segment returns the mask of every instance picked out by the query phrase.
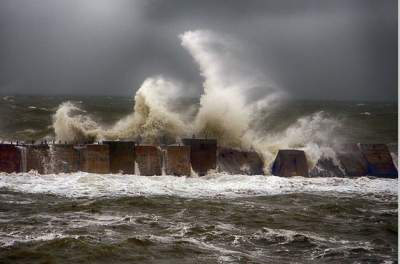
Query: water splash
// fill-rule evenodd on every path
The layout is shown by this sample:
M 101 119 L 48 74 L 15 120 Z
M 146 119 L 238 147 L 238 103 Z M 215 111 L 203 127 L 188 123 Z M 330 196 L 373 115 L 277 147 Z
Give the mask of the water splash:
M 339 141 L 335 134 L 335 128 L 340 126 L 339 121 L 331 119 L 324 112 L 318 112 L 310 116 L 305 116 L 300 118 L 284 130 L 279 132 L 259 131 L 260 122 L 265 122 L 273 109 L 280 104 L 285 95 L 277 85 L 245 59 L 244 51 L 238 43 L 226 36 L 205 30 L 187 31 L 180 36 L 182 46 L 189 51 L 200 70 L 200 74 L 204 77 L 203 92 L 200 98 L 200 105 L 194 117 L 184 111 L 176 111 L 174 106 L 184 93 L 184 87 L 180 82 L 161 76 L 151 77 L 145 80 L 142 85 L 136 93 L 134 108 L 132 113 L 119 121 L 113 126 L 108 128 L 96 122 L 84 111 L 71 102 L 61 104 L 55 115 L 53 124 L 57 140 L 68 141 L 80 141 L 110 139 L 137 139 L 138 137 L 146 143 L 158 143 L 162 137 L 172 142 L 194 134 L 218 139 L 218 144 L 224 146 L 255 150 L 263 155 L 265 159 L 265 169 L 267 173 L 278 150 L 284 148 L 302 149 L 307 152 L 311 165 L 315 164 L 321 155 L 330 156 L 332 151 L 328 146 Z

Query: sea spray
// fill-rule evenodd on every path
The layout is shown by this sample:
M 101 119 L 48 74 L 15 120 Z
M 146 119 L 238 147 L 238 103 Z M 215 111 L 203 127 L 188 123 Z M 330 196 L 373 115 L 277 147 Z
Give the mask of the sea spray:
M 306 151 L 311 166 L 313 166 L 321 156 L 332 156 L 331 145 L 340 141 L 336 134 L 336 128 L 340 126 L 340 121 L 330 118 L 325 112 L 317 112 L 311 115 L 301 117 L 282 131 L 258 131 L 259 123 L 268 121 L 269 115 L 283 100 L 284 94 L 274 82 L 245 60 L 241 47 L 233 39 L 210 31 L 199 30 L 186 32 L 180 36 L 182 46 L 189 51 L 197 64 L 204 79 L 203 89 L 197 114 L 193 116 L 184 111 L 175 111 L 174 105 L 184 93 L 184 86 L 178 81 L 161 76 L 147 78 L 136 93 L 133 112 L 110 127 L 106 127 L 96 122 L 80 108 L 71 102 L 62 103 L 54 116 L 53 125 L 57 140 L 68 141 L 84 141 L 108 139 L 139 139 L 144 143 L 160 143 L 160 138 L 165 137 L 167 142 L 175 142 L 184 137 L 190 137 L 194 134 L 201 137 L 216 138 L 221 146 L 255 150 L 263 155 L 265 162 L 265 172 L 268 173 L 272 162 L 278 150 L 284 148 L 302 149 Z
M 85 111 L 81 109 L 76 105 L 69 101 L 61 104 L 53 117 L 53 125 L 56 137 L 56 140 L 66 141 L 70 142 L 92 140 L 98 139 L 101 132 L 101 127 L 93 120 L 87 115 Z
M 27 172 L 27 150 L 25 146 L 17 146 L 17 147 L 19 150 L 21 157 L 21 161 L 20 168 L 21 172 Z
M 242 52 L 237 43 L 226 36 L 219 35 L 210 31 L 197 30 L 199 31 L 189 31 L 181 35 L 182 44 L 190 53 L 199 66 L 201 75 L 205 78 L 203 84 L 204 92 L 200 99 L 200 108 L 195 120 L 195 127 L 197 132 L 206 136 L 218 138 L 220 145 L 243 148 L 249 149 L 253 144 L 252 131 L 250 127 L 252 118 L 259 114 L 258 110 L 268 107 L 272 97 L 275 98 L 279 92 L 276 86 L 262 74 L 253 66 L 246 63 L 240 56 Z M 259 95 L 256 99 L 252 99 L 255 90 L 259 90 L 262 86 L 263 93 Z

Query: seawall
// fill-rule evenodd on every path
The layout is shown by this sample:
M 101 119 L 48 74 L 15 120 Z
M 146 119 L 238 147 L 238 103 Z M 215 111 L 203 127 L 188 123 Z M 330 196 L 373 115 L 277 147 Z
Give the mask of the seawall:
M 235 149 L 218 146 L 216 139 L 199 139 L 191 138 L 182 140 L 183 144 L 158 146 L 152 145 L 139 145 L 132 141 L 106 141 L 95 144 L 49 144 L 45 143 L 37 144 L 26 144 L 0 143 L 0 172 L 10 173 L 17 172 L 25 172 L 34 170 L 41 174 L 47 174 L 68 173 L 80 171 L 103 174 L 133 174 L 146 176 L 161 175 L 189 176 L 194 175 L 203 176 L 211 172 L 220 172 L 230 174 L 238 174 L 257 175 L 264 174 L 265 165 L 261 155 L 254 151 Z M 279 150 L 271 167 L 271 171 L 265 173 L 285 177 L 299 176 L 308 177 L 345 177 L 372 176 L 390 178 L 398 178 L 398 172 L 388 147 L 384 144 L 347 144 L 334 148 L 336 158 L 322 156 L 313 167 L 307 160 L 307 153 L 301 150 L 289 149 Z

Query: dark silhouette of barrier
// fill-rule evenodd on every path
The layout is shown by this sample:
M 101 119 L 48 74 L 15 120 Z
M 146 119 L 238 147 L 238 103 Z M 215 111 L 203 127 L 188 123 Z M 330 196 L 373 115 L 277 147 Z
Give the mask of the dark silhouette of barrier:
M 162 173 L 162 156 L 161 152 L 159 148 L 155 146 L 144 145 L 140 145 L 135 147 L 136 162 L 138 165 L 138 167 L 140 175 L 146 176 L 161 175 Z
M 387 145 L 383 144 L 360 144 L 361 150 L 367 162 L 368 166 L 368 175 L 380 177 L 393 178 L 398 178 L 398 173 L 397 169 L 394 164 Z
M 352 177 L 360 176 L 364 176 L 368 174 L 368 165 L 366 159 L 357 145 L 358 144 L 346 144 L 339 147 L 337 151 L 337 156 L 345 172 L 345 176 L 354 176 Z
M 49 145 L 45 144 L 42 144 L 38 145 L 26 145 L 27 165 L 27 171 L 34 170 L 41 174 L 46 174 L 48 171 L 50 161 L 51 163 L 49 149 Z
M 21 153 L 20 148 L 19 150 L 17 146 L 10 144 L 0 144 L 0 171 L 3 172 L 9 173 L 16 172 L 21 172 L 22 168 L 22 164 Z
M 213 139 L 197 139 L 193 138 L 191 139 L 183 139 L 182 141 L 184 145 L 190 146 L 191 150 L 190 157 L 192 169 L 200 176 L 206 175 L 209 170 L 216 170 L 216 163 L 217 159 L 216 155 L 217 149 L 217 140 Z
M 274 175 L 287 177 L 296 176 L 303 176 L 308 177 L 308 166 L 306 158 L 304 151 L 298 150 L 279 150 L 279 151 L 275 160 L 272 167 L 272 174 Z
M 166 149 L 166 156 L 165 161 L 166 173 L 169 175 L 184 176 L 182 175 L 189 176 L 191 175 L 190 150 L 190 146 L 167 146 Z
M 80 170 L 91 173 L 105 174 L 110 172 L 110 163 L 109 156 L 110 158 L 109 150 L 109 146 L 104 144 L 89 144 L 80 149 L 79 148 L 80 162 Z
M 264 166 L 263 160 L 257 152 L 240 150 L 229 148 L 222 147 L 218 147 L 218 157 L 217 161 L 218 167 L 218 171 L 234 174 L 260 175 L 264 174 L 263 170 Z
M 103 144 L 109 145 L 110 159 L 110 172 L 112 173 L 135 174 L 135 142 L 131 141 L 103 141 Z
M 53 173 L 69 173 L 78 171 L 80 166 L 79 167 L 80 161 L 80 156 L 78 150 L 74 148 L 74 145 L 70 144 L 55 144 L 50 146 L 50 162 L 51 162 L 49 170 Z

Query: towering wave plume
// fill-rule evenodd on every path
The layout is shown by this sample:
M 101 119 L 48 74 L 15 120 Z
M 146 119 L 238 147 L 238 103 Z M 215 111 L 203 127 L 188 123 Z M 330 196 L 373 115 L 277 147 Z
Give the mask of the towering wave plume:
M 250 147 L 252 142 L 251 136 L 252 132 L 250 127 L 252 118 L 257 115 L 259 109 L 267 107 L 271 104 L 278 94 L 276 87 L 263 75 L 254 67 L 246 63 L 240 56 L 242 52 L 238 47 L 234 41 L 225 36 L 218 35 L 210 31 L 190 31 L 181 35 L 182 44 L 190 53 L 199 66 L 201 73 L 205 80 L 203 85 L 204 92 L 200 100 L 200 108 L 195 121 L 195 128 L 197 132 L 202 134 L 220 139 L 221 144 L 239 147 Z M 257 97 L 256 99 L 252 98 L 252 94 L 262 90 L 262 94 Z
M 341 125 L 338 121 L 329 118 L 322 112 L 300 118 L 288 127 L 278 132 L 264 131 L 257 129 L 267 120 L 270 113 L 282 100 L 284 93 L 268 78 L 255 67 L 247 63 L 242 49 L 236 42 L 228 37 L 209 31 L 198 30 L 186 32 L 180 36 L 182 46 L 189 51 L 200 70 L 200 74 L 204 77 L 203 92 L 200 98 L 200 105 L 195 116 L 188 116 L 186 112 L 175 110 L 174 106 L 184 93 L 184 86 L 177 81 L 160 76 L 147 78 L 136 93 L 133 112 L 109 128 L 102 127 L 75 105 L 70 102 L 61 104 L 55 115 L 53 124 L 57 140 L 73 141 L 111 139 L 135 139 L 139 136 L 148 143 L 156 143 L 160 137 L 166 137 L 173 141 L 186 136 L 195 135 L 217 138 L 219 145 L 247 149 L 252 148 L 264 155 L 267 170 L 277 151 L 282 148 L 306 149 L 312 164 L 322 155 L 331 155 L 323 145 L 327 143 L 327 139 L 334 139 L 332 129 Z

